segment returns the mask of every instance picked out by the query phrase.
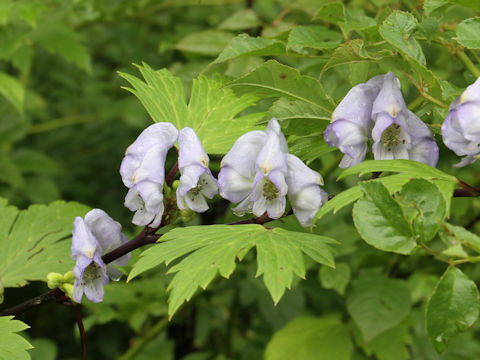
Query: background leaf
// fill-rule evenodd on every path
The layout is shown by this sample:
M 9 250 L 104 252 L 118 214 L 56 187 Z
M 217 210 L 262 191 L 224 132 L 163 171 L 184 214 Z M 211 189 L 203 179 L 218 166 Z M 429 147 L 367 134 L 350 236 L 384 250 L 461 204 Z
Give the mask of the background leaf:
M 474 18 L 466 19 L 459 24 L 456 28 L 456 32 L 457 36 L 455 39 L 461 45 L 470 49 L 480 49 L 480 17 L 476 17 Z
M 265 360 L 298 360 L 305 359 L 328 360 L 346 360 L 350 359 L 352 348 L 352 343 L 346 326 L 337 319 L 306 317 L 301 317 L 295 319 L 275 334 L 268 344 L 265 354 Z
M 476 284 L 465 275 L 460 269 L 453 267 L 449 267 L 439 280 L 427 304 L 426 313 L 426 326 L 429 337 L 439 351 L 444 349 L 447 342 L 459 332 L 465 330 L 472 325 L 477 320 L 479 313 L 479 293 Z
M 362 332 L 364 340 L 369 342 L 385 331 L 392 328 L 398 324 L 406 317 L 410 310 L 411 304 L 410 294 L 408 286 L 405 281 L 397 279 L 391 279 L 384 276 L 371 270 L 362 274 L 352 282 L 351 286 L 347 294 L 347 308 L 353 319 Z

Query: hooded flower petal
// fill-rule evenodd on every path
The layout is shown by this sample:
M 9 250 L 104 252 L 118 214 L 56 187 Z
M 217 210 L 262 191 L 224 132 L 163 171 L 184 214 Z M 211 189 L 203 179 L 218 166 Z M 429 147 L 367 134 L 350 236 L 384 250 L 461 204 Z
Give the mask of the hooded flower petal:
M 131 210 L 136 212 L 132 222 L 138 225 L 148 225 L 151 227 L 156 227 L 160 225 L 162 215 L 164 210 L 162 193 L 165 174 L 164 168 L 165 160 L 168 151 L 177 140 L 178 132 L 176 128 L 170 123 L 156 123 L 145 129 L 127 150 L 125 158 L 123 159 L 120 171 L 124 184 L 131 189 L 125 199 L 125 205 Z
M 272 132 L 267 132 L 267 139 L 258 156 L 255 164 L 256 170 L 256 174 L 253 186 L 251 199 L 253 203 L 253 213 L 257 216 L 261 216 L 266 210 L 269 217 L 273 218 L 277 218 L 281 216 L 285 209 L 285 197 L 288 190 L 285 179 L 287 172 L 287 167 L 285 158 L 278 135 Z
M 474 162 L 480 153 L 480 78 L 471 85 L 451 104 L 448 115 L 442 126 L 442 135 L 445 144 L 458 155 L 467 155 L 462 161 L 454 166 L 457 167 L 462 167 Z
M 181 175 L 180 180 L 180 184 L 176 191 L 177 205 L 182 210 L 187 207 L 197 212 L 203 212 L 209 209 L 204 197 L 212 198 L 218 191 L 217 182 L 208 168 L 209 162 L 209 158 L 204 150 L 198 137 L 192 128 L 187 127 L 182 129 L 179 133 L 178 141 L 179 145 L 179 153 L 178 164 Z
M 80 303 L 84 292 L 88 299 L 94 302 L 99 302 L 103 300 L 103 287 L 108 281 L 105 264 L 101 258 L 101 246 L 85 222 L 81 217 L 77 217 L 74 222 L 74 228 L 72 234 L 71 256 L 76 262 L 73 272 L 75 277 L 74 292 L 74 300 Z M 98 289 L 99 285 L 102 289 Z
M 383 76 L 378 76 L 368 82 L 357 85 L 352 88 L 338 105 L 332 114 L 332 122 L 326 129 L 324 133 L 324 137 L 327 144 L 338 148 L 345 155 L 339 167 L 345 168 L 359 163 L 364 160 L 366 154 L 368 135 L 372 126 L 371 115 L 373 103 L 380 89 L 380 84 L 383 80 Z
M 281 127 L 276 118 L 272 118 L 269 122 L 267 127 L 266 132 L 271 132 L 275 133 L 278 137 L 281 150 L 285 153 L 288 153 L 288 147 L 287 142 L 284 135 L 281 130 Z
M 100 209 L 93 209 L 85 215 L 85 224 L 90 228 L 92 233 L 98 241 L 102 249 L 101 253 L 105 254 L 122 245 L 128 241 L 124 234 L 121 232 L 122 228 L 120 224 L 112 219 L 107 213 Z M 107 264 L 107 273 L 111 279 L 116 281 L 121 277 L 122 273 L 116 269 L 114 265 L 123 266 L 127 264 L 131 256 L 131 252 L 116 260 L 111 264 Z
M 267 134 L 263 131 L 251 131 L 241 136 L 234 144 L 232 148 L 224 157 L 221 162 L 221 169 L 218 176 L 218 185 L 221 196 L 226 199 L 234 203 L 242 202 L 243 204 L 240 209 L 251 209 L 252 204 L 247 200 L 250 196 L 255 175 L 255 163 L 258 155 L 265 142 Z M 243 212 L 244 210 L 238 211 Z
M 312 225 L 313 218 L 323 204 L 327 201 L 328 197 L 327 193 L 319 187 L 323 184 L 322 176 L 308 167 L 296 156 L 289 154 L 286 157 L 288 168 L 288 174 L 286 179 L 288 186 L 288 197 L 294 213 L 302 226 L 307 227 Z

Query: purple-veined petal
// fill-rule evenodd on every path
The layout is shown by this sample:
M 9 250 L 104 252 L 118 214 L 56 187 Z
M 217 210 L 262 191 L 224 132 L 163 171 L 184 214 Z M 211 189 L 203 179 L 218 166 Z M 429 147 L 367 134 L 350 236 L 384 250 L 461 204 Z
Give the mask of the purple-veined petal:
M 271 132 L 275 133 L 278 137 L 281 150 L 285 153 L 288 153 L 288 147 L 287 142 L 284 135 L 281 130 L 281 127 L 276 118 L 272 118 L 269 122 L 267 127 L 266 132 Z
M 262 131 L 252 131 L 243 135 L 238 139 L 237 139 L 232 148 L 224 157 L 221 162 L 222 169 L 227 166 L 231 167 L 238 173 L 247 178 L 255 176 L 255 162 L 261 149 L 264 145 L 267 137 L 266 133 Z
M 100 245 L 95 237 L 85 222 L 83 218 L 79 217 L 75 217 L 72 235 L 71 256 L 73 260 L 76 256 L 82 255 L 92 259 L 97 251 L 101 251 Z
M 474 156 L 472 156 L 468 155 L 470 156 L 465 156 L 459 163 L 452 165 L 457 168 L 458 168 L 466 166 L 476 161 L 478 159 Z
M 365 146 L 366 148 L 367 138 L 367 134 L 363 128 L 352 122 L 345 120 L 338 120 L 328 125 L 324 133 L 324 137 L 327 144 L 331 146 L 338 147 L 342 153 L 348 155 L 352 158 L 359 158 L 359 149 L 362 153 Z M 359 161 L 362 161 L 365 155 L 363 153 L 363 158 Z
M 234 203 L 240 202 L 249 196 L 251 192 L 253 183 L 253 177 L 251 178 L 242 175 L 230 166 L 224 166 L 221 170 L 218 176 L 218 186 L 220 191 L 220 195 L 231 202 Z
M 429 137 L 425 137 L 424 139 L 420 141 L 412 147 L 409 151 L 409 159 L 415 161 L 422 162 L 433 167 L 435 167 L 438 161 L 439 154 L 439 150 L 437 145 L 434 139 Z
M 102 250 L 102 254 L 109 252 L 128 241 L 121 231 L 122 227 L 119 223 L 115 221 L 104 211 L 100 209 L 94 209 L 85 214 L 85 222 L 92 232 L 100 244 Z
M 382 86 L 373 104 L 372 111 L 372 118 L 376 121 L 377 115 L 381 113 L 385 113 L 394 118 L 402 112 L 406 111 L 406 105 L 401 92 L 400 85 L 400 81 L 395 76 L 392 72 L 388 72 L 383 79 Z

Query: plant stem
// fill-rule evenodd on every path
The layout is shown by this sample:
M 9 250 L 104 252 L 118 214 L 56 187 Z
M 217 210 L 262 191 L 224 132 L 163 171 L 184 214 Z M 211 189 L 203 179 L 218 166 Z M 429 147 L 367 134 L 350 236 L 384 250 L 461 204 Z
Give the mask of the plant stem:
M 476 78 L 480 77 L 480 71 L 475 65 L 464 51 L 459 51 L 457 54 L 458 58 L 463 62 L 465 66 Z
M 80 335 L 81 345 L 81 360 L 85 360 L 87 359 L 86 354 L 86 335 L 85 330 L 82 319 L 80 308 L 77 303 L 71 302 L 71 304 L 73 307 Z
M 160 333 L 164 330 L 168 323 L 168 319 L 165 317 L 160 321 L 145 334 L 137 340 L 121 358 L 120 356 L 120 360 L 129 360 L 134 359 L 137 354 L 152 340 Z

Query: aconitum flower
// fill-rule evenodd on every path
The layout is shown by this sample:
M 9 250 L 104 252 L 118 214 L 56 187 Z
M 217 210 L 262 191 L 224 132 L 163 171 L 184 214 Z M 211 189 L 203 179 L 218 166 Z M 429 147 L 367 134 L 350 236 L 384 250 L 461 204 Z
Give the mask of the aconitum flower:
M 256 173 L 253 185 L 251 199 L 253 203 L 252 211 L 256 216 L 260 216 L 266 211 L 270 218 L 280 218 L 285 210 L 286 201 L 285 199 L 288 189 L 285 178 L 287 175 L 287 166 L 284 153 L 282 150 L 279 135 L 273 131 L 266 131 L 267 137 L 264 145 L 260 151 L 255 162 L 255 169 Z
M 381 89 L 373 104 L 372 111 L 372 117 L 375 124 L 372 130 L 372 134 L 373 144 L 372 148 L 375 160 L 409 159 L 423 162 L 431 166 L 436 166 L 438 159 L 438 148 L 428 127 L 412 112 L 407 108 L 401 93 L 399 80 L 390 72 L 385 75 Z
M 331 146 L 336 146 L 345 154 L 339 166 L 343 168 L 352 166 L 364 160 L 368 149 L 367 143 L 370 138 L 373 142 L 372 150 L 375 160 L 408 159 L 423 162 L 431 166 L 435 166 L 438 160 L 438 148 L 428 127 L 412 112 L 407 109 L 400 88 L 400 81 L 390 72 L 386 74 L 374 77 L 367 82 L 353 87 L 337 107 L 332 115 L 332 122 L 324 132 L 325 141 Z
M 91 302 L 101 302 L 104 297 L 104 286 L 109 282 L 109 275 L 115 280 L 119 279 L 121 275 L 120 271 L 112 266 L 115 265 L 126 265 L 130 257 L 130 253 L 118 259 L 107 267 L 104 263 L 101 256 L 128 241 L 121 232 L 121 225 L 109 217 L 103 210 L 98 209 L 94 209 L 85 215 L 85 220 L 80 217 L 75 217 L 72 235 L 71 258 L 76 262 L 73 271 L 75 278 L 73 298 L 76 302 L 80 303 L 84 293 Z
M 241 215 L 246 212 L 252 212 L 257 216 L 261 216 L 266 212 L 270 218 L 278 218 L 282 216 L 285 210 L 287 194 L 294 212 L 302 226 L 310 226 L 314 216 L 322 204 L 327 201 L 326 193 L 318 186 L 324 182 L 319 174 L 310 169 L 299 159 L 293 155 L 288 154 L 288 145 L 277 120 L 272 118 L 265 131 L 250 131 L 239 138 L 221 162 L 221 169 L 218 182 L 221 196 L 235 203 L 239 203 L 233 210 L 236 214 Z
M 179 209 L 183 210 L 189 208 L 197 212 L 203 212 L 207 210 L 208 206 L 204 197 L 211 199 L 218 191 L 217 182 L 211 173 L 208 167 L 209 163 L 209 158 L 204 150 L 198 137 L 192 128 L 187 127 L 180 130 L 178 137 L 179 150 L 178 165 L 181 174 L 180 179 L 180 184 L 176 191 L 177 204 Z
M 460 163 L 453 166 L 458 167 L 462 167 L 475 162 L 480 154 L 480 77 L 461 94 L 451 105 L 446 119 L 442 125 L 442 133 L 444 144 L 460 156 L 465 156 Z
M 221 169 L 218 176 L 219 195 L 233 203 L 240 203 L 232 210 L 239 215 L 252 210 L 253 204 L 251 199 L 252 189 L 256 173 L 256 159 L 266 140 L 266 132 L 257 130 L 246 133 L 237 139 L 230 151 L 224 157 L 221 162 Z
M 160 224 L 164 210 L 163 197 L 163 185 L 165 174 L 164 166 L 167 153 L 177 140 L 178 130 L 170 123 L 156 123 L 146 128 L 138 137 L 133 144 L 128 147 L 124 158 L 121 165 L 120 172 L 124 183 L 129 189 L 125 199 L 125 206 L 135 213 L 132 222 L 137 225 L 148 225 L 153 228 L 158 227 Z
M 331 123 L 326 129 L 324 133 L 325 140 L 328 145 L 337 147 L 345 154 L 339 166 L 343 168 L 349 167 L 357 164 L 364 160 L 367 150 L 367 143 L 372 126 L 371 113 L 374 100 L 378 94 L 379 90 L 379 83 L 383 80 L 383 75 L 371 79 L 369 82 L 360 84 L 353 87 L 341 101 L 332 114 Z
M 315 215 L 323 204 L 328 201 L 328 194 L 319 186 L 323 184 L 323 178 L 318 172 L 314 171 L 307 166 L 297 157 L 291 154 L 287 154 L 286 157 L 288 172 L 286 179 L 288 187 L 288 197 L 294 213 L 302 226 L 307 227 L 311 226 Z

